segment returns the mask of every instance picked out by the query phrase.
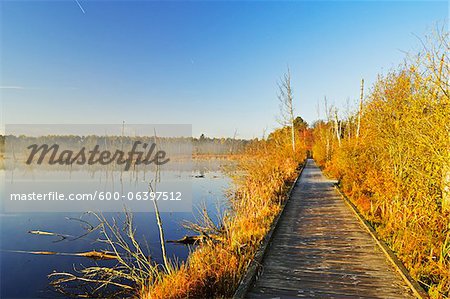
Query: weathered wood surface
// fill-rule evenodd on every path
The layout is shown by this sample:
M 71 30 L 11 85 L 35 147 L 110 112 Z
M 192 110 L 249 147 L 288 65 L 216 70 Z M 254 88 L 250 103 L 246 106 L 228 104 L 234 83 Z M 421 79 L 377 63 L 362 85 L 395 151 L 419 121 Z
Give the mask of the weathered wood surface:
M 309 160 L 291 195 L 263 260 L 261 273 L 247 294 L 247 298 L 288 298 L 292 297 L 355 298 L 415 298 L 411 290 L 367 231 L 361 224 L 333 187 L 333 182 L 325 178 L 313 160 Z

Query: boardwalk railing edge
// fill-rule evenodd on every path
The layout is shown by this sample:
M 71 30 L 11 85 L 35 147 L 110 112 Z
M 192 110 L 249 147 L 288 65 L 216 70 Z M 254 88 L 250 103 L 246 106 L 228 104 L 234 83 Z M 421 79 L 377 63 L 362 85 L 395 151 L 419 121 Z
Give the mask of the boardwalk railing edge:
M 394 267 L 408 285 L 413 292 L 416 297 L 420 299 L 430 298 L 427 293 L 420 285 L 417 281 L 412 278 L 408 271 L 392 250 L 388 246 L 380 237 L 373 227 L 363 216 L 359 211 L 357 207 L 351 201 L 342 191 L 337 184 L 334 184 L 334 187 L 340 195 L 356 216 L 361 223 L 369 233 Z
M 257 277 L 262 264 L 263 259 L 271 241 L 274 232 L 288 202 L 290 198 L 291 194 L 297 183 L 302 174 L 308 160 L 305 160 L 302 165 L 298 175 L 291 186 L 286 196 L 286 199 L 283 204 L 279 213 L 275 218 L 272 224 L 270 229 L 263 239 L 256 252 L 254 257 L 251 261 L 248 267 L 246 272 L 242 278 L 233 296 L 233 299 L 240 299 L 245 298 L 245 296 Z

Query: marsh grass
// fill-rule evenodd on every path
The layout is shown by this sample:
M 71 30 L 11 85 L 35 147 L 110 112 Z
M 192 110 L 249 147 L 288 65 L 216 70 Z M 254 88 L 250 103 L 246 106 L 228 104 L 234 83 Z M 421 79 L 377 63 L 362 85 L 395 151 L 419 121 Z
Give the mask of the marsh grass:
M 115 217 L 108 219 L 101 214 L 94 213 L 90 213 L 96 220 L 99 224 L 96 227 L 100 235 L 96 242 L 102 243 L 109 256 L 114 257 L 114 265 L 103 265 L 97 264 L 93 266 L 85 267 L 81 267 L 71 272 L 54 272 L 49 275 L 51 285 L 59 292 L 72 297 L 101 298 L 133 297 L 136 292 L 136 286 L 142 286 L 156 281 L 161 278 L 162 271 L 161 266 L 151 260 L 148 248 L 143 248 L 136 238 L 136 233 L 133 222 L 133 214 L 127 210 L 123 212 L 124 218 L 121 222 L 119 217 Z
M 267 140 L 255 141 L 248 145 L 235 170 L 231 175 L 234 183 L 234 190 L 230 196 L 230 207 L 220 219 L 219 225 L 214 223 L 204 209 L 200 222 L 191 223 L 187 227 L 198 233 L 207 234 L 208 238 L 193 249 L 185 263 L 180 264 L 176 271 L 163 275 L 162 279 L 155 283 L 147 284 L 140 294 L 140 298 L 228 298 L 232 296 L 263 238 L 268 232 L 275 217 L 279 213 L 290 183 L 296 178 L 298 164 L 306 158 L 306 150 L 302 138 L 297 138 L 296 153 L 292 151 L 291 136 L 280 131 Z

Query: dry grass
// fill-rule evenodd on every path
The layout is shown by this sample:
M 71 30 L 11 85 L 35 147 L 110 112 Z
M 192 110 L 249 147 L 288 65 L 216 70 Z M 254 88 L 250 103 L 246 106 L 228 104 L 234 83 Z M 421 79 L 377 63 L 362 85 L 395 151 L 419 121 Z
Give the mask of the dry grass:
M 108 220 L 100 214 L 91 213 L 97 225 L 92 225 L 83 219 L 79 221 L 90 225 L 87 233 L 99 232 L 100 238 L 96 241 L 103 244 L 104 251 L 89 253 L 95 256 L 107 257 L 115 264 L 82 267 L 71 272 L 50 273 L 51 284 L 56 290 L 68 296 L 94 298 L 220 298 L 232 296 L 255 253 L 260 243 L 270 228 L 275 217 L 279 212 L 290 184 L 296 177 L 299 163 L 306 158 L 305 141 L 301 138 L 297 138 L 296 150 L 294 154 L 289 130 L 282 129 L 276 131 L 266 140 L 251 142 L 237 163 L 237 169 L 229 170 L 235 185 L 229 195 L 231 208 L 223 215 L 219 215 L 219 223 L 214 223 L 205 209 L 201 210 L 199 220 L 194 223 L 186 223 L 185 226 L 201 236 L 200 241 L 190 254 L 186 262 L 180 263 L 169 259 L 165 254 L 165 241 L 158 209 L 155 203 L 155 209 L 163 255 L 163 265 L 151 260 L 148 248 L 144 248 L 136 239 L 132 213 L 127 211 Z M 154 188 L 150 183 L 150 191 Z
M 214 232 L 216 236 L 199 245 L 189 256 L 187 262 L 179 266 L 177 270 L 164 276 L 161 280 L 142 289 L 140 298 L 222 298 L 232 296 L 239 282 L 261 241 L 270 228 L 273 220 L 279 211 L 290 183 L 296 178 L 298 163 L 306 158 L 306 152 L 303 141 L 298 137 L 297 151 L 294 156 L 290 140 L 290 136 L 281 131 L 276 134 L 272 134 L 270 139 L 266 141 L 256 141 L 249 145 L 245 153 L 239 161 L 237 171 L 233 177 L 236 187 L 235 191 L 231 197 L 231 209 L 222 217 L 222 222 Z

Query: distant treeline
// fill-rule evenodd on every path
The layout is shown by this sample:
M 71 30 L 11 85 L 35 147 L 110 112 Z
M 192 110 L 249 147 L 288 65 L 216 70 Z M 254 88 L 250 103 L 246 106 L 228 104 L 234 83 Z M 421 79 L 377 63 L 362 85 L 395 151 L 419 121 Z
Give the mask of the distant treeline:
M 207 154 L 219 154 L 221 155 L 242 153 L 249 142 L 251 142 L 250 140 L 230 138 L 212 138 L 206 137 L 202 134 L 199 138 L 191 138 L 193 149 L 193 153 L 198 155 Z
M 87 136 L 65 135 L 52 135 L 37 137 L 7 135 L 9 136 L 0 135 L 0 154 L 4 155 L 7 145 L 9 151 L 22 155 L 29 145 L 36 144 L 46 144 L 50 145 L 57 144 L 62 147 L 75 148 L 85 146 L 89 148 L 99 145 L 100 149 L 122 148 L 129 149 L 135 141 L 139 141 L 149 143 L 156 143 L 167 152 L 174 154 L 182 154 L 191 153 L 195 155 L 228 155 L 241 153 L 250 141 L 245 139 L 225 138 L 212 138 L 206 137 L 202 134 L 200 138 L 188 137 L 161 137 L 145 136 L 141 137 L 123 136 L 103 136 L 91 135 Z M 5 140 L 7 140 L 7 144 L 5 146 Z

